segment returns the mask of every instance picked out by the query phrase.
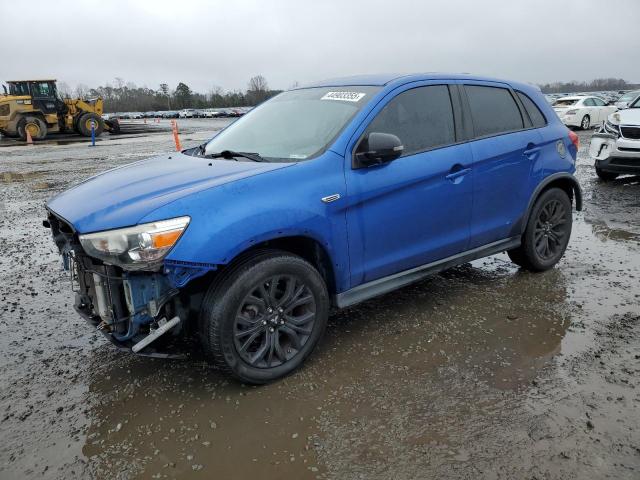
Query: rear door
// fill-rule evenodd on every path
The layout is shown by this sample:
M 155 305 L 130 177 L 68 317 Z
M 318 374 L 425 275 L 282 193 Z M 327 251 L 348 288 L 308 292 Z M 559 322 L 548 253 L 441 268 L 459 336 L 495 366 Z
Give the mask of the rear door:
M 422 84 L 403 86 L 389 94 L 390 99 L 382 101 L 356 133 L 348 150 L 346 176 L 349 204 L 347 213 L 352 284 L 356 285 L 450 256 L 465 250 L 468 244 L 472 202 L 472 183 L 471 156 L 468 144 L 462 142 L 459 124 L 461 115 L 457 88 L 444 84 Z M 370 132 L 395 134 L 401 141 L 405 149 L 401 157 L 385 164 L 354 169 L 350 158 L 360 139 Z
M 599 120 L 599 108 L 597 108 L 596 104 L 593 98 L 590 97 L 585 99 L 582 102 L 584 114 L 578 119 L 579 123 L 584 115 L 589 115 L 591 125 L 597 124 Z
M 470 144 L 473 157 L 474 183 L 472 216 L 470 234 L 470 248 L 482 246 L 517 235 L 519 222 L 528 204 L 534 181 L 534 166 L 540 155 L 542 137 L 538 129 L 534 128 L 515 94 L 507 85 L 489 82 L 469 82 L 464 85 L 466 104 L 466 112 L 470 115 L 473 125 L 473 140 Z
M 596 125 L 601 123 L 606 120 L 609 114 L 613 112 L 616 108 L 607 106 L 605 102 L 602 99 L 593 97 L 593 101 L 595 106 L 594 109 L 597 110 L 598 116 L 597 120 L 592 120 L 592 125 Z

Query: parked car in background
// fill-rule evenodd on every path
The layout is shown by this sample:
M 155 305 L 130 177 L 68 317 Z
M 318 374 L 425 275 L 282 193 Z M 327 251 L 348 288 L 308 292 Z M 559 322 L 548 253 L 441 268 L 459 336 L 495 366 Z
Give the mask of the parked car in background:
M 194 109 L 184 109 L 179 112 L 179 118 L 193 118 L 197 116 L 197 111 Z
M 153 118 L 156 116 L 156 112 L 154 111 L 146 111 L 148 112 L 144 112 L 142 115 L 143 118 Z
M 590 155 L 595 161 L 595 170 L 599 178 L 603 180 L 612 180 L 621 174 L 640 174 L 640 97 L 636 97 L 629 107 L 611 114 L 603 125 L 592 137 L 589 151 Z
M 177 111 L 173 111 L 169 110 L 171 111 L 166 111 L 162 112 L 162 118 L 178 118 L 179 116 L 179 112 Z
M 533 272 L 551 269 L 563 256 L 571 235 L 573 204 L 580 211 L 583 197 L 574 173 L 579 137 L 560 122 L 537 88 L 527 84 L 459 74 L 422 74 L 398 76 L 374 75 L 322 82 L 276 95 L 199 147 L 139 161 L 93 177 L 49 200 L 47 223 L 67 268 L 72 269 L 76 311 L 117 345 L 137 353 L 162 356 L 161 336 L 199 335 L 206 354 L 221 370 L 249 383 L 268 383 L 299 368 L 323 336 L 331 307 L 345 308 L 409 284 L 450 267 L 505 251 L 514 263 Z
M 220 111 L 219 113 L 216 109 L 210 108 L 203 110 L 203 117 L 206 118 L 213 118 L 221 116 Z
M 618 109 L 625 109 L 637 99 L 640 98 L 640 90 L 636 90 L 634 91 L 626 92 L 617 99 L 614 104 Z
M 140 112 L 129 112 L 129 118 L 134 119 L 141 119 L 143 118 L 143 114 Z
M 576 127 L 587 130 L 593 125 L 597 125 L 606 120 L 609 115 L 618 109 L 614 106 L 608 106 L 601 98 L 594 96 L 569 96 L 560 98 L 553 103 L 553 109 L 565 125 Z

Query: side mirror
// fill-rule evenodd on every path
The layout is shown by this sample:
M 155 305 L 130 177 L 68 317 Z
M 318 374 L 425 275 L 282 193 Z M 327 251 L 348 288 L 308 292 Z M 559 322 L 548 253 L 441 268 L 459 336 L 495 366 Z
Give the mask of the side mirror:
M 400 140 L 396 135 L 385 133 L 371 132 L 361 140 L 356 150 L 354 158 L 353 167 L 358 168 L 381 164 L 392 161 L 398 158 L 402 155 L 404 148 Z

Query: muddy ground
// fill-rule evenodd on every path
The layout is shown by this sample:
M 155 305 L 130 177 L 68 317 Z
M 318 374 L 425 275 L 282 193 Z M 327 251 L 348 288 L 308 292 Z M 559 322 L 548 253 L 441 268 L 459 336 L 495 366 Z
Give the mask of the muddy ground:
M 225 379 L 201 360 L 171 361 L 140 358 L 117 351 L 72 311 L 72 293 L 48 232 L 41 225 L 44 201 L 80 180 L 102 170 L 173 149 L 172 138 L 164 126 L 158 132 L 103 138 L 95 148 L 65 140 L 28 147 L 0 140 L 0 425 L 0 478 L 136 478 L 389 479 L 444 478 L 565 479 L 640 479 L 640 177 L 628 177 L 606 184 L 598 182 L 586 154 L 590 132 L 582 133 L 578 175 L 585 191 L 585 212 L 576 214 L 572 239 L 564 259 L 555 269 L 538 275 L 520 271 L 502 254 L 468 264 L 333 316 L 325 339 L 302 370 L 281 382 L 257 389 Z M 219 120 L 181 121 L 183 145 L 193 145 L 227 122 Z

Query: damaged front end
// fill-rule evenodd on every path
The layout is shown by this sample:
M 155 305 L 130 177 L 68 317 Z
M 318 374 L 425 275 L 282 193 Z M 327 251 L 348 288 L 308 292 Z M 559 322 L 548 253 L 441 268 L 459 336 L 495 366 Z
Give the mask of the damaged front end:
M 592 136 L 589 149 L 589 155 L 596 160 L 600 161 L 608 159 L 615 150 L 618 136 L 602 127 Z
M 89 235 L 78 235 L 70 224 L 50 211 L 48 218 L 43 224 L 51 229 L 54 240 L 63 258 L 63 267 L 70 273 L 73 289 L 76 294 L 74 307 L 79 314 L 100 331 L 113 343 L 120 348 L 144 355 L 158 357 L 184 357 L 184 353 L 172 352 L 167 342 L 163 342 L 165 348 L 156 349 L 150 344 L 163 335 L 176 339 L 182 337 L 185 325 L 181 319 L 186 319 L 190 309 L 189 300 L 180 295 L 182 287 L 190 280 L 206 273 L 209 269 L 164 265 L 163 260 L 166 253 L 177 240 L 189 221 L 183 222 L 177 234 L 176 222 L 157 222 L 151 230 L 137 227 Z

